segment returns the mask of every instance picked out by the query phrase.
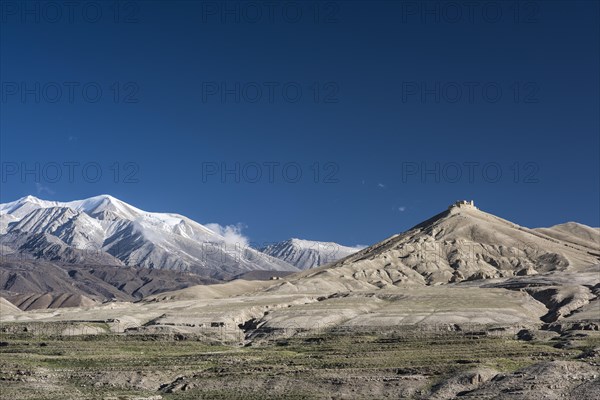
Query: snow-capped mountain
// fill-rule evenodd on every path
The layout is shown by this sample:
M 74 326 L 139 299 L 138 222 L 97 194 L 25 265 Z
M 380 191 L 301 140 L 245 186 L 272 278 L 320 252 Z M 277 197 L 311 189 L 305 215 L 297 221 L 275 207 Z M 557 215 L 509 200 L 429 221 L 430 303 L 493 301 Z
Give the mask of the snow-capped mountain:
M 259 249 L 264 253 L 282 260 L 303 270 L 309 269 L 339 260 L 362 249 L 362 247 L 348 247 L 332 242 L 324 242 L 304 240 L 294 238 L 267 246 Z
M 218 233 L 186 217 L 176 214 L 146 212 L 108 195 L 102 195 L 82 200 L 66 202 L 47 201 L 29 196 L 10 203 L 0 204 L 0 250 L 4 253 L 19 253 L 34 258 L 68 262 L 86 262 L 194 272 L 200 275 L 218 278 L 226 278 L 252 270 L 267 270 L 298 271 L 295 267 L 281 260 L 268 256 L 241 243 L 232 243 Z

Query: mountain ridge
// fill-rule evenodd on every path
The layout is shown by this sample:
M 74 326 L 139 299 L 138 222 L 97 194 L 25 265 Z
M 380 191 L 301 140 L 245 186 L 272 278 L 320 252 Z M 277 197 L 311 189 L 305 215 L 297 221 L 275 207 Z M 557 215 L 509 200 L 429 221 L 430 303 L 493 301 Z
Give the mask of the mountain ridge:
M 193 272 L 199 275 L 222 280 L 254 270 L 299 271 L 295 267 L 283 261 L 259 252 L 241 243 L 230 243 L 218 233 L 180 214 L 147 212 L 108 195 L 100 195 L 86 199 L 67 202 L 45 201 L 30 195 L 10 203 L 0 204 L 0 249 L 4 254 L 25 253 L 34 258 L 71 262 L 98 262 L 102 264 L 122 265 Z
M 336 261 L 358 251 L 364 246 L 358 246 L 354 247 L 344 246 L 334 242 L 326 242 L 316 241 L 294 238 L 290 239 L 263 247 L 258 250 L 269 255 L 283 260 L 293 265 L 302 270 L 305 270 Z

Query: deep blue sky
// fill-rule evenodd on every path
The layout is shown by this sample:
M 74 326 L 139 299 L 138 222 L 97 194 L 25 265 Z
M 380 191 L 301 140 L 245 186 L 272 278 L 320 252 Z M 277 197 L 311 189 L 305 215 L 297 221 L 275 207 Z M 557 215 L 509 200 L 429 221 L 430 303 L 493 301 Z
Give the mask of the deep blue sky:
M 546 226 L 568 221 L 600 226 L 599 53 L 599 2 L 520 2 L 496 2 L 470 10 L 464 2 L 349 2 L 247 3 L 187 2 L 144 1 L 121 3 L 117 19 L 112 2 L 86 2 L 72 11 L 62 2 L 43 3 L 3 1 L 0 17 L 1 145 L 2 176 L 0 201 L 7 202 L 28 194 L 55 200 L 73 200 L 107 192 L 145 210 L 178 212 L 203 223 L 244 224 L 251 241 L 261 243 L 294 237 L 336 241 L 348 245 L 373 243 L 430 217 L 458 198 L 474 199 L 480 208 L 525 226 Z M 239 162 L 241 177 L 202 174 L 204 168 L 235 168 Z M 254 183 L 255 163 L 261 165 L 262 177 Z M 422 176 L 416 170 L 437 168 L 440 172 Z M 35 169 L 39 162 L 39 173 L 21 175 L 24 168 Z M 103 175 L 94 183 L 95 167 L 100 167 Z M 77 163 L 71 180 L 67 163 Z M 272 183 L 267 163 L 275 163 Z M 474 163 L 472 180 L 466 163 Z M 56 179 L 56 164 L 61 165 L 61 176 Z M 294 183 L 297 166 L 303 175 Z M 224 101 L 219 93 L 222 84 L 226 90 Z M 96 87 L 103 89 L 95 103 Z M 503 175 L 494 183 L 498 167 Z M 455 179 L 458 165 L 463 176 Z M 115 162 L 121 173 L 115 177 Z M 294 102 L 299 87 L 302 95 Z

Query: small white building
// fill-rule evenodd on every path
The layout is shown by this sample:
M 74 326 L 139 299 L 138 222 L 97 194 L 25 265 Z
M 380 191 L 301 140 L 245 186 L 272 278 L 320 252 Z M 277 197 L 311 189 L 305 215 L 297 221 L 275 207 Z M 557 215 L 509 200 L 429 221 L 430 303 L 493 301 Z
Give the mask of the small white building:
M 451 209 L 455 207 L 462 208 L 474 208 L 476 209 L 474 202 L 474 200 L 459 200 L 457 201 L 451 205 L 450 205 L 449 209 Z

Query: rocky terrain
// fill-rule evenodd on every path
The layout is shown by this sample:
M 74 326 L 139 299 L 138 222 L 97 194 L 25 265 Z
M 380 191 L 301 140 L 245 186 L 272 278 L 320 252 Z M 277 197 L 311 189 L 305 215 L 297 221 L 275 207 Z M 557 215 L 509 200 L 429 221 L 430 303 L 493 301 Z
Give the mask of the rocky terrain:
M 218 334 L 200 339 L 189 335 L 134 334 L 113 336 L 99 334 L 73 337 L 69 339 L 50 336 L 39 337 L 28 333 L 3 335 L 0 350 L 0 377 L 3 397 L 14 399 L 49 399 L 70 398 L 93 399 L 190 399 L 207 398 L 240 399 L 289 398 L 298 399 L 367 399 L 371 398 L 418 399 L 598 399 L 600 378 L 600 338 L 591 331 L 568 347 L 563 346 L 566 338 L 526 340 L 474 331 L 459 332 L 449 331 L 436 333 L 412 331 L 384 334 L 373 331 L 348 334 L 340 331 L 287 335 L 271 342 L 246 346 L 226 344 Z
M 268 280 L 237 279 L 229 282 L 152 292 L 155 276 L 143 285 L 146 277 L 130 270 L 131 285 L 115 285 L 123 277 L 114 271 L 89 266 L 73 272 L 94 280 L 95 291 L 112 290 L 117 301 L 90 303 L 82 297 L 9 297 L 19 308 L 3 299 L 0 305 L 0 378 L 10 398 L 184 398 L 370 398 L 451 399 L 455 398 L 560 399 L 600 398 L 600 231 L 573 223 L 540 229 L 528 229 L 461 203 L 406 231 L 333 263 L 290 275 L 274 275 Z M 11 281 L 14 288 L 23 287 L 29 282 L 43 291 L 44 280 L 34 274 L 34 264 Z M 34 307 L 38 303 L 75 305 L 61 308 Z M 82 292 L 90 300 L 94 293 Z

